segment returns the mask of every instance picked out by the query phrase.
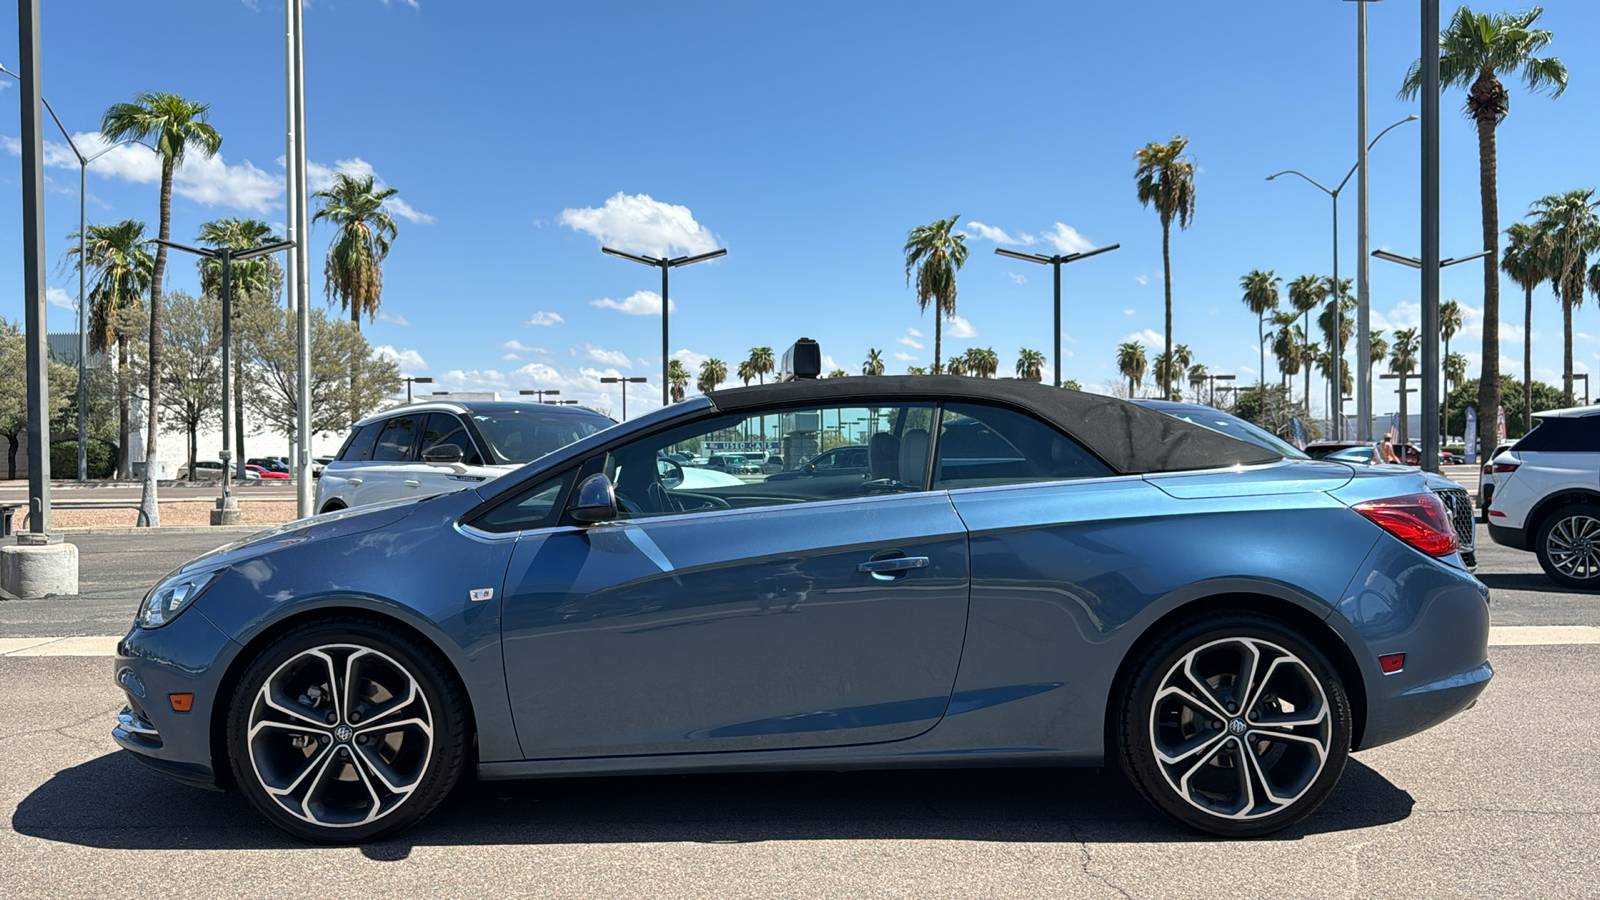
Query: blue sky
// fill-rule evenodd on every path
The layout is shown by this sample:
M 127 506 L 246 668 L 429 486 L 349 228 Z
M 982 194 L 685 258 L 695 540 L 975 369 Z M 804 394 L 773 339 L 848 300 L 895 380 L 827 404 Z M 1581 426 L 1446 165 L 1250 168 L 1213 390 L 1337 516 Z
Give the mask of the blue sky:
M 1051 350 L 1050 269 L 993 256 L 997 239 L 1032 253 L 1120 243 L 1121 250 L 1064 269 L 1065 376 L 1098 390 L 1115 380 L 1115 345 L 1136 338 L 1158 353 L 1163 319 L 1159 220 L 1135 201 L 1133 151 L 1184 133 L 1199 169 L 1195 225 L 1172 236 L 1175 338 L 1213 371 L 1257 377 L 1256 323 L 1240 301 L 1239 277 L 1257 267 L 1289 278 L 1331 270 L 1329 200 L 1298 179 L 1263 180 L 1286 167 L 1335 183 L 1355 160 L 1355 6 L 1342 0 L 1101 3 L 570 4 L 417 0 L 315 0 L 306 10 L 308 153 L 317 179 L 337 170 L 370 171 L 399 191 L 399 237 L 386 265 L 382 320 L 364 328 L 374 344 L 400 355 L 404 369 L 450 388 L 546 388 L 620 412 L 620 401 L 598 374 L 649 377 L 629 394 L 630 415 L 659 404 L 659 276 L 649 269 L 600 254 L 601 241 L 646 254 L 728 247 L 728 257 L 674 273 L 671 349 L 693 364 L 710 355 L 734 365 L 753 348 L 813 336 L 836 365 L 857 372 L 870 347 L 882 350 L 893 373 L 931 362 L 933 323 L 906 286 L 901 248 L 909 227 L 961 213 L 973 254 L 959 277 L 958 321 L 946 326 L 945 356 L 976 346 L 996 349 L 1008 374 L 1021 347 Z M 212 104 L 211 122 L 225 136 L 219 161 L 188 163 L 174 202 L 174 239 L 192 240 L 201 221 L 236 214 L 283 223 L 283 12 L 276 0 L 167 0 L 156 16 L 146 4 L 49 0 L 43 16 L 45 92 L 73 133 L 94 132 L 106 106 L 152 89 Z M 1557 101 L 1512 84 L 1512 113 L 1499 130 L 1501 223 L 1510 224 L 1540 195 L 1596 184 L 1590 147 L 1600 87 L 1600 7 L 1580 0 L 1548 0 L 1544 18 L 1573 82 Z M 1372 152 L 1372 246 L 1419 254 L 1418 124 L 1395 129 Z M 1443 255 L 1464 256 L 1480 248 L 1476 139 L 1454 91 L 1442 101 Z M 1414 3 L 1371 4 L 1369 66 L 1372 133 L 1418 109 L 1394 94 L 1420 43 Z M 90 221 L 143 218 L 155 232 L 158 193 L 148 155 L 128 148 L 95 163 L 88 180 Z M 1408 327 L 1419 320 L 1416 272 L 1372 261 L 1374 327 Z M 20 211 L 16 84 L 0 78 L 0 208 Z M 49 168 L 48 257 L 54 266 L 78 223 L 74 164 Z M 1478 369 L 1482 270 L 1469 263 L 1444 271 L 1441 293 L 1467 307 L 1467 330 L 1453 343 Z M 1547 287 L 1539 289 L 1533 326 L 1535 378 L 1560 379 L 1561 311 Z M 22 315 L 19 215 L 0 217 L 0 316 Z M 1503 280 L 1502 366 L 1521 373 L 1522 293 Z M 76 277 L 53 269 L 52 330 L 69 330 Z M 1578 369 L 1600 365 L 1592 304 L 1576 314 Z M 1355 276 L 1355 193 L 1341 199 L 1341 276 Z M 0 4 L 0 63 L 16 65 L 14 6 Z M 326 227 L 312 231 L 312 291 L 321 303 Z M 170 287 L 197 290 L 194 266 L 175 258 Z M 1375 412 L 1397 408 L 1390 382 L 1378 383 Z

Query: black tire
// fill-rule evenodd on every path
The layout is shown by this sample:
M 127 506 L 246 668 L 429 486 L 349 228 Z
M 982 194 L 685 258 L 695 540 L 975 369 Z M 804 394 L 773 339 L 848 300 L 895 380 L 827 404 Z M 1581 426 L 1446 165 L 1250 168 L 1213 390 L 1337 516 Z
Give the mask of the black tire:
M 1533 547 L 1542 569 L 1549 578 L 1563 586 L 1586 590 L 1600 589 L 1600 507 L 1576 502 L 1560 508 L 1544 518 L 1538 529 Z
M 331 501 L 321 509 L 321 513 L 324 514 L 346 509 L 345 505 L 337 501 Z
M 1132 670 L 1116 724 L 1117 752 L 1122 768 L 1137 790 L 1160 811 L 1182 824 L 1225 837 L 1253 837 L 1277 831 L 1304 819 L 1319 807 L 1337 783 L 1348 756 L 1352 728 L 1348 697 L 1338 676 L 1323 654 L 1284 623 L 1251 613 L 1214 613 L 1180 624 L 1158 639 Z M 1253 652 L 1257 661 L 1247 693 L 1261 700 L 1250 710 L 1226 708 L 1238 698 L 1233 688 Z M 1205 691 L 1197 690 L 1190 671 L 1207 684 Z M 1203 706 L 1222 714 L 1215 717 L 1200 712 Z M 1191 703 L 1177 692 L 1196 695 Z M 1239 768 L 1247 754 L 1252 764 Z
M 388 836 L 418 822 L 453 790 L 469 757 L 473 725 L 463 689 L 441 655 L 388 623 L 350 616 L 313 621 L 290 630 L 269 644 L 244 673 L 231 701 L 227 723 L 227 746 L 234 779 L 250 802 L 276 826 L 300 838 L 321 843 L 360 843 Z M 349 703 L 339 674 L 341 670 L 356 683 L 355 703 Z

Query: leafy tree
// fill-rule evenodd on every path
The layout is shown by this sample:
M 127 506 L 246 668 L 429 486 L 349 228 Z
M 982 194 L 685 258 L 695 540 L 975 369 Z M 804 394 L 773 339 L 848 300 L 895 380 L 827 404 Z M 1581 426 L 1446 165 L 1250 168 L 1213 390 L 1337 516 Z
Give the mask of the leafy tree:
M 1284 384 L 1239 390 L 1236 394 L 1232 412 L 1274 434 L 1287 437 L 1290 430 L 1289 421 L 1298 411 L 1298 406 L 1293 402 L 1290 389 Z M 1309 436 L 1314 436 L 1314 423 L 1305 422 Z
M 669 367 L 668 376 L 670 388 L 670 395 L 673 402 L 680 402 L 684 399 L 690 378 L 688 371 L 680 360 L 669 360 Z
M 703 394 L 713 392 L 718 385 L 725 381 L 727 377 L 727 367 L 725 362 L 716 358 L 710 358 L 701 363 L 699 376 L 696 383 L 697 389 Z
M 310 363 L 311 425 L 312 431 L 342 431 L 348 427 L 351 412 L 363 416 L 383 406 L 389 397 L 401 389 L 399 365 L 394 359 L 374 353 L 363 334 L 351 323 L 332 320 L 323 309 L 310 310 L 311 359 Z M 253 413 L 284 435 L 296 429 L 299 415 L 295 317 L 288 311 L 273 305 L 252 312 L 267 320 L 267 325 L 243 344 L 248 366 L 255 380 L 246 399 Z M 353 367 L 359 367 L 361 395 L 351 397 L 349 376 Z
M 0 317 L 0 433 L 8 441 L 7 462 L 7 479 L 16 479 L 16 459 L 21 437 L 28 429 L 26 342 L 21 326 Z M 73 407 L 77 384 L 77 375 L 74 368 L 51 360 L 46 363 L 50 419 L 65 416 Z
M 830 371 L 827 377 L 831 378 L 848 377 L 850 373 L 842 368 L 837 368 L 831 371 Z M 845 443 L 841 438 L 837 445 L 841 445 Z
M 131 371 L 129 353 L 132 336 L 123 315 L 125 311 L 141 312 L 144 295 L 152 283 L 155 260 L 148 250 L 149 242 L 144 235 L 145 223 L 127 218 L 113 225 L 86 225 L 83 251 L 86 267 L 94 273 L 89 290 L 89 341 L 91 353 L 107 354 L 115 346 L 118 363 L 115 391 L 119 418 L 117 468 L 118 477 L 131 478 L 128 462 L 128 449 L 130 445 L 130 395 L 128 376 Z M 72 243 L 63 261 L 73 260 L 79 255 L 78 236 L 76 232 L 68 236 Z
M 869 348 L 869 354 L 867 360 L 863 363 L 862 374 L 867 375 L 880 376 L 884 374 L 885 368 L 885 364 L 882 357 L 881 351 L 873 348 Z
M 242 251 L 281 241 L 269 225 L 261 220 L 225 217 L 201 224 L 197 240 L 204 246 Z M 231 289 L 235 302 L 244 297 L 263 294 L 276 298 L 280 293 L 284 277 L 283 269 L 274 254 L 231 263 Z M 244 480 L 246 469 L 244 400 L 245 380 L 241 336 L 235 333 L 232 361 L 233 365 L 234 462 L 237 478 Z M 198 262 L 202 291 L 209 296 L 221 298 L 222 265 L 220 260 L 202 257 Z
M 1278 286 L 1282 281 L 1273 270 L 1253 270 L 1240 279 L 1240 288 L 1244 291 L 1242 299 L 1248 310 L 1258 316 L 1258 345 L 1260 352 L 1260 367 L 1257 373 L 1264 379 L 1266 344 L 1264 325 L 1266 313 L 1276 309 L 1280 301 Z M 1258 378 L 1258 388 L 1261 383 Z
M 1195 163 L 1183 153 L 1188 143 L 1188 137 L 1176 136 L 1167 144 L 1151 143 L 1135 153 L 1137 197 L 1144 207 L 1154 207 L 1161 222 L 1165 300 L 1165 358 L 1173 359 L 1172 285 L 1170 258 L 1170 226 L 1175 219 L 1185 231 L 1191 223 L 1195 210 Z M 1169 381 L 1162 386 L 1170 400 L 1172 388 Z
M 1506 413 L 1508 438 L 1515 439 L 1527 433 L 1523 423 L 1531 420 L 1531 413 L 1548 410 L 1566 408 L 1561 388 L 1536 381 L 1526 391 L 1524 385 L 1512 376 L 1501 375 L 1501 395 Z M 1468 407 L 1474 407 L 1480 395 L 1479 379 L 1462 381 L 1449 395 L 1451 414 L 1448 424 L 1449 433 L 1466 435 L 1465 412 Z M 1525 410 L 1522 405 L 1525 397 L 1532 397 L 1532 410 Z M 1493 421 L 1494 415 L 1485 416 L 1480 408 L 1479 421 L 1486 417 Z M 1483 447 L 1481 452 L 1488 452 L 1492 447 Z
M 1481 14 L 1461 5 L 1439 37 L 1439 89 L 1464 88 L 1467 92 L 1464 114 L 1475 123 L 1478 140 L 1483 249 L 1491 251 L 1484 261 L 1484 309 L 1481 380 L 1485 393 L 1476 405 L 1493 410 L 1501 405 L 1499 369 L 1499 281 L 1496 269 L 1498 253 L 1498 219 L 1496 126 L 1509 114 L 1509 95 L 1499 76 L 1520 73 L 1531 92 L 1549 88 L 1553 97 L 1558 97 L 1568 85 L 1568 70 L 1558 58 L 1537 56 L 1553 39 L 1550 31 L 1533 27 L 1544 10 L 1537 7 L 1522 12 Z M 1422 89 L 1421 59 L 1412 64 L 1399 93 L 1411 99 Z M 1498 431 L 1492 415 L 1479 421 L 1479 446 L 1493 448 Z
M 1118 346 L 1116 360 L 1120 374 L 1128 380 L 1129 398 L 1136 396 L 1138 386 L 1143 380 L 1147 366 L 1145 349 L 1138 341 L 1129 341 Z
M 1034 382 L 1042 382 L 1042 371 L 1045 364 L 1045 358 L 1043 352 L 1022 347 L 1019 352 L 1015 370 L 1017 377 Z
M 220 301 L 212 297 L 197 298 L 180 291 L 168 296 L 163 338 L 166 349 L 162 363 L 165 368 L 162 378 L 164 388 L 160 403 L 165 414 L 163 429 L 169 433 L 185 434 L 187 438 L 188 478 L 194 482 L 198 430 L 219 411 L 221 403 L 220 326 Z
M 1533 291 L 1542 283 L 1550 278 L 1550 241 L 1547 233 L 1528 223 L 1518 221 L 1505 230 L 1508 241 L 1500 263 L 1501 270 L 1525 291 L 1524 361 L 1523 434 L 1532 427 L 1531 329 L 1533 309 Z
M 1082 392 L 1082 385 L 1075 379 L 1066 379 L 1061 386 L 1061 387 L 1065 389 Z
M 966 261 L 968 254 L 964 236 L 954 231 L 959 215 L 912 228 L 903 249 L 907 282 L 911 286 L 914 272 L 916 294 L 920 310 L 926 312 L 930 305 L 934 307 L 935 343 L 932 372 L 941 372 L 942 334 L 942 321 L 956 314 L 957 292 L 956 274 Z
M 1549 195 L 1533 202 L 1529 216 L 1537 218 L 1537 229 L 1548 236 L 1546 259 L 1550 278 L 1562 304 L 1564 333 L 1563 381 L 1566 406 L 1573 406 L 1572 312 L 1582 304 L 1589 252 L 1600 246 L 1600 219 L 1597 215 L 1593 188 Z
M 158 240 L 170 240 L 172 184 L 175 172 L 191 149 L 209 159 L 219 150 L 222 138 L 207 121 L 210 105 L 195 103 L 175 94 L 148 92 L 138 94 L 133 102 L 113 104 L 104 114 L 100 130 L 104 141 L 136 140 L 150 142 L 161 163 Z M 157 244 L 149 289 L 148 400 L 147 410 L 146 459 L 141 507 L 149 527 L 160 525 L 156 478 L 162 366 L 163 290 L 168 248 Z

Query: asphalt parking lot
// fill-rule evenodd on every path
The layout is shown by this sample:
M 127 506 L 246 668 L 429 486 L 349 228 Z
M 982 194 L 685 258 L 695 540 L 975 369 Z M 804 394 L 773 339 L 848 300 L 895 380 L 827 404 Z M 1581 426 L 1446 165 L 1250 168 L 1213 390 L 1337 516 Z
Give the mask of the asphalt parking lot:
M 1532 643 L 1492 647 L 1497 674 L 1478 706 L 1426 734 L 1356 755 L 1327 806 L 1301 826 L 1268 839 L 1229 843 L 1192 833 L 1160 819 L 1114 771 L 1044 769 L 653 777 L 466 784 L 426 823 L 395 840 L 361 848 L 307 846 L 272 829 L 238 796 L 182 787 L 144 770 L 109 741 L 110 718 L 121 706 L 104 657 L 0 656 L 0 742 L 8 773 L 0 784 L 0 882 L 7 897 L 301 895 L 354 891 L 364 895 L 695 896 L 1076 897 L 1368 897 L 1593 897 L 1600 854 L 1600 781 L 1592 773 L 1600 748 L 1600 706 L 1586 699 L 1600 694 L 1600 646 L 1591 627 L 1576 644 L 1552 626 L 1600 626 L 1600 596 L 1562 591 L 1543 578 L 1533 557 L 1480 541 L 1480 576 L 1494 591 L 1493 620 L 1498 628 L 1534 626 Z M 0 602 L 0 639 L 121 634 L 146 586 L 183 560 L 237 534 L 79 534 L 84 590 L 79 598 Z

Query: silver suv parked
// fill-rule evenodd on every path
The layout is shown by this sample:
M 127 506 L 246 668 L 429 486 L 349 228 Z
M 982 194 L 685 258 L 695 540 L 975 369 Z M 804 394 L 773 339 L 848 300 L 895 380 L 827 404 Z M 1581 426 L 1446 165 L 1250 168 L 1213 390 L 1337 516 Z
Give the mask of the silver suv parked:
M 413 404 L 385 411 L 358 422 L 336 456 L 323 470 L 317 484 L 314 508 L 320 513 L 403 498 L 418 498 L 475 486 L 614 424 L 612 420 L 586 408 L 557 406 L 521 401 L 438 401 Z

